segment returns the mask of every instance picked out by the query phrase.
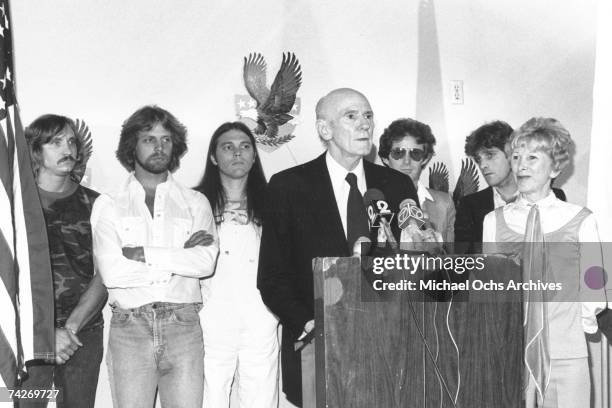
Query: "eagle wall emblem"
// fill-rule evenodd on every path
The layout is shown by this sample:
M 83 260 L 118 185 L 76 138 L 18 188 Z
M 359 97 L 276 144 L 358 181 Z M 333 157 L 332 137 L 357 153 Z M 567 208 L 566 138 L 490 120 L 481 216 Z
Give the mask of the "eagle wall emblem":
M 301 84 L 301 68 L 295 54 L 291 53 L 283 54 L 281 66 L 270 88 L 266 84 L 266 71 L 267 67 L 264 57 L 258 53 L 253 53 L 245 57 L 243 71 L 244 84 L 249 95 L 235 95 L 235 102 L 237 117 L 250 128 L 253 133 L 260 148 L 265 151 L 270 152 L 275 150 L 295 137 L 293 133 L 297 121 L 296 117 L 300 112 L 300 101 L 296 94 Z

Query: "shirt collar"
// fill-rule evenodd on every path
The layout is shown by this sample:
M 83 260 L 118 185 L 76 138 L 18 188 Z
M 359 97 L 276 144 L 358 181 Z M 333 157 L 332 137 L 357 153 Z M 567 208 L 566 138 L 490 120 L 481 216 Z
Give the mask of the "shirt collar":
M 128 178 L 126 184 L 126 188 L 123 190 L 128 190 L 131 192 L 139 194 L 144 194 L 144 189 L 141 184 L 135 176 L 134 172 L 131 172 Z M 176 182 L 175 182 L 173 178 L 172 173 L 168 172 L 167 178 L 165 182 L 158 184 L 157 188 L 159 192 L 164 193 L 174 186 Z
M 419 181 L 417 184 L 417 193 L 420 203 L 421 207 L 426 200 L 435 201 L 433 197 L 430 193 L 428 189 Z
M 494 202 L 499 201 L 497 202 L 506 203 L 511 203 L 517 200 L 519 196 L 519 194 L 518 189 L 514 194 L 508 201 L 504 200 L 504 199 L 495 187 L 492 187 L 494 198 Z
M 339 183 L 345 182 L 345 178 L 349 172 L 334 159 L 328 151 L 325 158 L 330 178 L 334 184 Z M 350 172 L 355 174 L 357 178 L 358 184 L 360 184 L 362 180 L 365 181 L 365 175 L 363 163 L 363 158 L 360 159 L 356 167 L 352 170 Z
M 533 203 L 529 201 L 521 194 L 520 194 L 518 199 L 515 202 L 517 206 L 525 207 L 529 207 L 533 205 L 533 204 L 537 205 L 540 209 L 546 208 L 550 208 L 556 204 L 558 200 L 552 190 L 550 190 L 549 194 L 545 197 Z

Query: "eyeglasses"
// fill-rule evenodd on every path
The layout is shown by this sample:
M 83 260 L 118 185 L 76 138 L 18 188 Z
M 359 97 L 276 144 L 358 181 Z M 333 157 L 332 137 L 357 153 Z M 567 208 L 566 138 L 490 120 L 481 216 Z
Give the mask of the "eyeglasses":
M 417 161 L 422 161 L 426 157 L 426 153 L 424 150 L 416 148 L 407 149 L 405 148 L 395 148 L 390 150 L 390 156 L 395 160 L 400 160 L 405 158 L 407 152 L 412 160 Z

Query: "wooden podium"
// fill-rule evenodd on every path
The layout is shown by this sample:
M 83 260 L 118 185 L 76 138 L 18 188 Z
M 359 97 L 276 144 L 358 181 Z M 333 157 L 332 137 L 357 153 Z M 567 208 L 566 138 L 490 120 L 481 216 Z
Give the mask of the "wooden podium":
M 340 408 L 413 408 L 440 407 L 485 408 L 520 407 L 522 391 L 522 335 L 520 294 L 488 292 L 471 290 L 460 292 L 442 291 L 425 293 L 421 291 L 374 291 L 372 283 L 381 276 L 362 270 L 360 258 L 318 258 L 313 261 L 315 304 L 315 326 L 316 406 Z M 466 272 L 462 275 L 444 272 L 427 273 L 420 271 L 412 275 L 403 271 L 387 271 L 381 278 L 386 282 L 428 279 L 462 281 L 495 281 L 520 280 L 520 269 L 506 258 L 486 257 L 486 272 Z M 419 330 L 423 335 L 440 372 L 438 376 Z

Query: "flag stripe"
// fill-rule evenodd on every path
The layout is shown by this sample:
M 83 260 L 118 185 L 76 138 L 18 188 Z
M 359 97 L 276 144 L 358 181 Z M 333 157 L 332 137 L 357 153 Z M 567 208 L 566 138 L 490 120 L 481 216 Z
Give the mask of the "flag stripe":
M 16 251 L 20 270 L 19 277 L 21 317 L 21 331 L 24 356 L 26 361 L 35 358 L 54 358 L 54 305 L 53 284 L 46 226 L 36 184 L 32 170 L 29 149 L 26 142 L 18 110 L 16 107 L 12 116 L 9 110 L 9 118 L 14 117 L 16 136 L 16 154 L 14 178 L 15 185 L 21 188 L 19 195 L 15 194 L 15 204 Z
M 12 219 L 9 215 L 12 213 L 11 203 L 4 188 L 0 188 L 0 214 L 3 214 L 0 217 L 0 235 L 6 244 L 8 248 L 10 255 L 11 262 L 13 262 L 14 255 L 13 250 L 14 240 L 14 229 Z
M 26 142 L 15 99 L 9 0 L 0 0 L 0 10 L 4 15 L 0 16 L 0 77 L 2 81 L 0 88 L 0 186 L 0 231 L 1 235 L 0 282 L 0 374 L 3 384 L 13 387 L 17 379 L 16 375 L 23 367 L 24 361 L 35 358 L 51 358 L 54 350 L 53 289 L 45 222 L 31 166 L 29 148 Z
M 5 143 L 7 139 L 3 130 L 7 127 L 6 121 L 2 120 L 0 131 L 0 155 L 3 159 L 0 163 L 0 175 L 3 181 L 0 187 L 0 280 L 2 284 L 0 288 L 0 336 L 0 374 L 2 382 L 10 386 L 14 386 L 17 372 L 18 340 L 18 334 L 16 322 L 17 311 L 16 304 L 17 287 L 14 254 L 14 240 L 13 209 L 11 200 L 8 194 L 12 195 L 13 189 L 12 170 L 9 166 L 8 149 Z
M 9 386 L 14 386 L 17 377 L 18 335 L 16 321 L 16 295 L 17 291 L 16 276 L 16 270 L 14 260 L 14 234 L 12 198 L 13 186 L 12 170 L 9 166 L 8 154 L 7 137 L 2 129 L 6 129 L 6 121 L 2 120 L 0 131 L 0 177 L 2 181 L 0 188 L 0 279 L 0 287 L 0 325 L 0 375 L 3 383 Z
M 10 293 L 16 293 L 16 283 L 14 271 L 14 266 L 13 255 L 11 251 L 11 248 L 2 234 L 0 234 L 0 282 L 2 282 L 3 286 L 2 290 L 6 291 L 9 298 L 13 304 L 14 309 L 15 303 L 13 296 L 8 295 Z M 6 309 L 2 308 L 0 310 L 4 311 Z
M 9 311 L 16 311 L 13 301 L 14 296 L 11 296 L 6 287 L 2 286 L 0 289 L 0 307 L 3 312 L 0 316 L 0 322 L 2 326 L 2 331 L 6 337 L 6 341 L 15 356 L 17 352 L 16 327 L 15 314 Z
M 12 179 L 10 171 L 9 160 L 9 151 L 7 143 L 7 139 L 1 127 L 0 128 L 0 163 L 3 163 L 0 166 L 0 181 L 2 182 L 5 191 L 10 193 L 12 190 Z
M 16 378 L 16 374 L 17 364 L 12 350 L 2 330 L 0 330 L 0 356 L 3 356 L 0 359 L 0 373 L 2 386 L 7 386 L 11 387 L 14 386 L 14 379 Z

